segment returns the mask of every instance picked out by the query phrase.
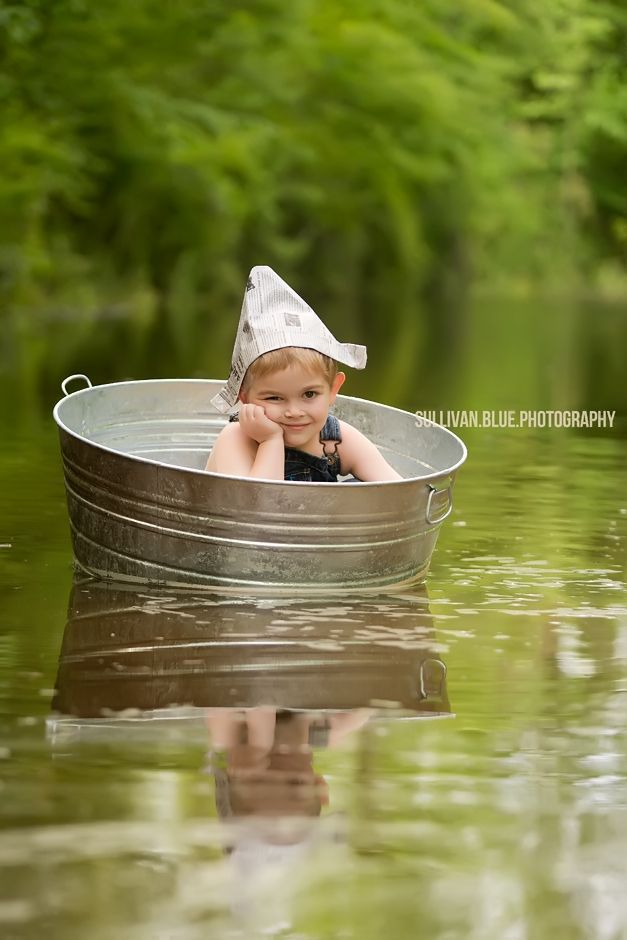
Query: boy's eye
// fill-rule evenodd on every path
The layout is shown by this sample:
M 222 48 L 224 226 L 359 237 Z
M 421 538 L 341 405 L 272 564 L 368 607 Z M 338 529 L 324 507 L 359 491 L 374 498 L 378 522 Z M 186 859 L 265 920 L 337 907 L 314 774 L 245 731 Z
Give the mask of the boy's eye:
M 315 398 L 318 394 L 319 393 L 315 390 L 308 390 L 304 393 L 304 397 L 310 399 Z
M 276 401 L 280 400 L 280 397 L 278 396 L 267 396 L 263 399 L 269 401 Z

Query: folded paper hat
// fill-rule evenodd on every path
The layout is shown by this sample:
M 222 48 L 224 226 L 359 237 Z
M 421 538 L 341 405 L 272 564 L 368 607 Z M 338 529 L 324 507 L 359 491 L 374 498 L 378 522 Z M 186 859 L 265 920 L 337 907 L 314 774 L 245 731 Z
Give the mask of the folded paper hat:
M 235 406 L 246 371 L 253 361 L 269 351 L 292 346 L 313 349 L 343 364 L 362 370 L 366 364 L 366 346 L 339 343 L 308 304 L 268 266 L 256 266 L 251 270 L 246 288 L 234 347 L 230 374 L 227 383 L 211 401 L 219 412 L 225 413 Z

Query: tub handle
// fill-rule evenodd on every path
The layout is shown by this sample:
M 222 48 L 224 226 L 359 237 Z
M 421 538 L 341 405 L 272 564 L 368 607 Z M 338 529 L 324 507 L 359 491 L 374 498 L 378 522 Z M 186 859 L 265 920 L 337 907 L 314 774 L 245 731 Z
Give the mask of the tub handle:
M 446 488 L 438 490 L 429 483 L 428 486 L 430 490 L 427 503 L 426 512 L 426 522 L 430 525 L 435 525 L 440 523 L 448 517 L 452 511 L 453 506 L 452 499 L 452 484 L 449 484 Z M 443 514 L 435 518 L 431 516 L 432 503 L 435 494 L 440 494 L 447 493 L 447 507 Z
M 441 698 L 444 685 L 447 673 L 447 667 L 440 659 L 430 658 L 421 662 L 420 669 L 420 683 L 419 692 L 422 700 L 427 699 L 437 699 Z M 425 672 L 428 666 L 432 666 L 434 664 L 438 667 L 439 677 L 433 675 L 425 677 Z
M 84 374 L 72 374 L 64 379 L 61 383 L 61 388 L 65 396 L 67 397 L 72 393 L 67 390 L 67 384 L 73 381 L 81 379 L 86 383 L 85 387 L 89 388 L 93 387 L 89 377 Z

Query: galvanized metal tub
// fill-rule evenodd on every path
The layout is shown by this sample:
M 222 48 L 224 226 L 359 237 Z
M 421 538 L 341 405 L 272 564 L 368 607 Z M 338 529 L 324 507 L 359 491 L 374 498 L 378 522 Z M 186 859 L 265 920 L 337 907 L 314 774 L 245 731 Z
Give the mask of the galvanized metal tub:
M 104 579 L 141 581 L 164 585 L 202 585 L 214 589 L 365 589 L 425 579 L 442 521 L 451 513 L 454 476 L 466 457 L 466 447 L 456 435 L 439 425 L 417 421 L 413 414 L 362 399 L 337 396 L 334 414 L 359 428 L 405 478 L 400 481 L 348 485 L 253 480 L 203 471 L 213 441 L 227 420 L 209 402 L 224 382 L 211 380 L 147 380 L 93 386 L 85 376 L 71 376 L 61 384 L 65 397 L 56 404 L 53 414 L 59 428 L 74 554 L 81 569 Z M 68 382 L 79 378 L 90 384 L 69 394 Z

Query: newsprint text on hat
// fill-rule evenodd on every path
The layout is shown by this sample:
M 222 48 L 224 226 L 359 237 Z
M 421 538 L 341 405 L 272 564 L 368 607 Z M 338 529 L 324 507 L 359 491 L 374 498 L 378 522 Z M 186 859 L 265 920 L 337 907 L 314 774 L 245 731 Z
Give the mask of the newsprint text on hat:
M 367 355 L 365 346 L 339 343 L 308 304 L 268 266 L 254 266 L 250 273 L 246 288 L 234 347 L 230 374 L 227 383 L 211 401 L 219 412 L 225 413 L 235 406 L 246 371 L 253 361 L 269 351 L 292 346 L 313 349 L 343 364 L 359 369 L 365 368 Z

